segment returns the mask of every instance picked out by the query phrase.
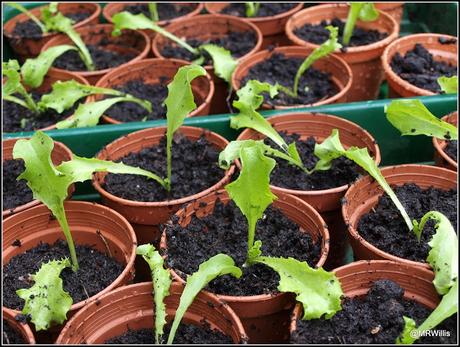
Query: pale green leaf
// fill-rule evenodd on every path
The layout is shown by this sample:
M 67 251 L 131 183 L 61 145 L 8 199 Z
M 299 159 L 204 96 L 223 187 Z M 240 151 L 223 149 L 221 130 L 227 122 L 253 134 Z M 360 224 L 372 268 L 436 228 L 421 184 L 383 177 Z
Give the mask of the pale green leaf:
M 349 44 L 355 26 L 358 19 L 365 21 L 373 21 L 379 18 L 379 13 L 376 9 L 373 3 L 369 2 L 351 2 L 343 34 L 343 40 L 342 40 L 345 45 Z
M 199 47 L 209 53 L 213 61 L 214 70 L 217 76 L 229 83 L 231 82 L 231 77 L 235 69 L 239 62 L 234 58 L 232 56 L 230 51 L 222 47 L 212 44 L 206 44 Z
M 260 3 L 256 2 L 245 2 L 246 12 L 245 11 L 246 17 L 250 17 L 249 18 L 257 16 L 258 11 L 260 6 Z
M 333 129 L 330 136 L 324 140 L 321 144 L 317 143 L 315 144 L 314 155 L 320 159 L 316 164 L 314 170 L 320 171 L 329 170 L 331 166 L 333 160 L 339 158 L 345 154 L 345 149 L 341 143 L 339 137 L 339 132 L 337 129 Z
M 442 91 L 447 94 L 454 94 L 458 92 L 458 77 L 456 76 L 447 77 L 445 76 L 440 76 L 437 81 L 440 86 Z
M 154 22 L 158 22 L 159 20 L 159 16 L 157 8 L 157 4 L 154 2 L 149 2 L 148 5 L 149 12 L 151 17 L 151 20 Z
M 405 324 L 402 332 L 396 341 L 396 344 L 409 344 L 413 343 L 411 333 L 415 328 L 416 330 L 416 325 L 415 321 L 411 318 L 404 316 L 403 315 L 403 319 Z
M 2 88 L 2 98 L 9 101 L 14 102 L 22 106 L 27 108 L 33 112 L 38 113 L 38 107 L 34 101 L 32 97 L 27 91 L 21 82 L 21 76 L 19 72 L 20 68 L 19 63 L 15 60 L 10 60 L 7 62 L 2 62 L 2 76 L 7 77 L 2 80 L 4 80 Z M 12 95 L 16 93 L 22 96 L 23 100 L 14 96 Z

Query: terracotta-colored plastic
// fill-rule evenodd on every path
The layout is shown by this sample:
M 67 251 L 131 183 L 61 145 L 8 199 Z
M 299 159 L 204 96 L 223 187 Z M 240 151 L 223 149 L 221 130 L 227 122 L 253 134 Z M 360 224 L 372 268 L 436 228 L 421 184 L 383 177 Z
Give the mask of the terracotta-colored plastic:
M 262 42 L 262 35 L 259 29 L 253 24 L 237 17 L 218 15 L 202 15 L 194 17 L 188 18 L 172 23 L 166 27 L 168 31 L 177 36 L 184 39 L 193 38 L 204 40 L 221 37 L 231 32 L 242 32 L 251 31 L 255 33 L 257 38 L 256 43 L 253 49 L 245 55 L 239 58 L 240 60 L 255 53 L 260 49 Z M 228 94 L 228 84 L 223 80 L 216 76 L 212 65 L 208 65 L 204 67 L 212 77 L 215 84 L 215 93 L 211 105 L 211 114 L 224 113 L 228 113 L 226 98 Z M 161 53 L 162 48 L 168 44 L 172 44 L 170 40 L 161 35 L 157 35 L 152 42 L 152 49 L 155 56 L 165 58 Z
M 302 3 L 298 3 L 295 7 L 288 11 L 275 15 L 275 16 L 247 18 L 243 17 L 238 17 L 256 25 L 262 33 L 263 37 L 262 49 L 265 49 L 271 45 L 277 46 L 288 45 L 289 41 L 284 32 L 284 27 L 288 19 L 294 14 L 302 9 L 303 5 Z M 221 10 L 230 4 L 229 2 L 219 2 L 217 3 L 205 3 L 205 7 L 207 11 L 213 14 L 219 14 Z
M 59 165 L 61 162 L 71 160 L 72 158 L 72 151 L 63 144 L 59 142 L 55 141 L 53 150 L 51 154 L 51 158 L 54 165 Z M 13 138 L 11 139 L 6 139 L 2 140 L 2 160 L 4 161 L 13 159 L 13 149 L 16 142 L 19 138 Z M 2 217 L 5 218 L 16 213 L 23 211 L 40 204 L 40 200 L 33 200 L 28 203 L 16 207 L 12 209 L 2 210 Z M 74 184 L 69 189 L 69 198 L 74 190 Z
M 438 139 L 434 137 L 432 139 L 435 150 L 435 161 L 437 166 L 441 166 L 454 171 L 457 171 L 457 162 L 447 155 L 444 151 L 446 147 L 448 142 L 444 140 Z M 458 113 L 459 112 L 455 111 L 443 117 L 442 120 L 454 125 L 457 126 L 458 122 Z
M 115 69 L 107 74 L 99 80 L 96 86 L 100 87 L 111 88 L 115 86 L 127 83 L 129 81 L 141 79 L 146 83 L 153 84 L 163 82 L 165 85 L 171 81 L 179 68 L 190 63 L 182 60 L 174 59 L 164 59 L 156 58 L 154 59 L 147 59 L 133 62 Z M 214 83 L 207 72 L 206 76 L 201 76 L 192 81 L 192 88 L 197 108 L 189 114 L 189 117 L 209 115 L 211 102 L 214 92 Z M 104 114 L 102 117 L 105 122 L 115 124 L 120 124 L 121 122 Z M 95 100 L 102 99 L 104 96 L 92 96 L 90 100 Z M 161 81 L 165 76 L 168 81 Z
M 266 294 L 250 296 L 240 296 L 216 295 L 221 299 L 228 303 L 241 320 L 249 337 L 249 343 L 281 343 L 287 341 L 288 333 L 288 322 L 287 315 L 294 303 L 293 296 L 286 293 L 279 293 L 275 295 Z M 300 226 L 302 232 L 308 232 L 315 242 L 321 235 L 321 256 L 315 267 L 321 267 L 326 260 L 329 250 L 329 233 L 324 221 L 315 209 L 300 199 L 283 192 L 276 192 L 278 199 L 273 202 L 273 206 L 279 209 L 291 220 Z M 217 199 L 219 199 L 225 204 L 229 202 L 230 198 L 225 190 L 220 190 L 192 202 L 176 213 L 181 225 L 185 226 L 190 222 L 193 215 L 203 217 L 212 213 Z M 167 248 L 166 232 L 163 232 L 160 246 L 161 250 Z M 174 279 L 182 283 L 185 281 L 171 268 Z
M 414 34 L 403 37 L 396 40 L 386 47 L 381 58 L 386 80 L 388 81 L 390 98 L 421 96 L 435 95 L 436 94 L 428 90 L 417 87 L 411 84 L 400 77 L 394 72 L 390 65 L 393 56 L 398 52 L 403 56 L 409 51 L 413 49 L 417 43 L 422 44 L 433 56 L 436 61 L 441 61 L 455 65 L 457 65 L 458 59 L 458 47 L 457 38 L 452 36 L 441 34 L 428 33 L 426 34 Z M 438 41 L 441 37 L 447 40 L 455 40 L 455 44 L 442 44 Z
M 367 45 L 355 47 L 348 47 L 345 53 L 339 50 L 334 53 L 347 62 L 351 69 L 353 74 L 353 82 L 348 97 L 348 101 L 354 101 L 371 100 L 377 98 L 384 73 L 380 59 L 385 48 L 394 40 L 398 37 L 399 26 L 391 16 L 384 12 L 379 11 L 379 18 L 372 22 L 357 21 L 356 26 L 360 28 L 377 30 L 388 33 L 387 37 L 380 41 Z M 293 15 L 288 21 L 286 25 L 286 34 L 291 41 L 297 45 L 315 48 L 319 45 L 308 42 L 301 39 L 294 34 L 294 29 L 307 24 L 318 24 L 324 20 L 329 21 L 336 17 L 346 22 L 349 6 L 345 4 L 327 4 L 307 8 Z
M 323 99 L 312 104 L 306 105 L 273 106 L 266 103 L 262 105 L 262 109 L 284 109 L 301 108 L 309 106 L 316 106 L 335 103 L 344 103 L 348 101 L 348 95 L 352 85 L 353 77 L 351 69 L 345 61 L 336 55 L 331 55 L 316 61 L 312 66 L 323 72 L 329 73 L 333 82 L 339 91 L 338 93 L 326 99 Z M 281 53 L 290 58 L 300 58 L 304 59 L 311 53 L 313 49 L 308 47 L 289 46 L 285 47 L 278 47 L 274 49 L 261 51 L 242 59 L 236 68 L 232 76 L 232 87 L 236 90 L 240 89 L 242 80 L 247 76 L 251 68 L 269 58 L 273 53 Z
M 16 320 L 15 317 L 18 313 L 5 307 L 2 307 L 3 321 L 7 321 L 11 327 L 12 327 L 22 336 L 25 343 L 30 344 L 34 344 L 36 343 L 34 335 L 29 325 L 23 322 Z
M 377 182 L 369 176 L 364 176 L 352 185 L 345 195 L 346 203 L 342 205 L 342 211 L 345 222 L 348 226 L 349 236 L 355 259 L 385 260 L 389 260 L 420 267 L 430 268 L 429 264 L 409 260 L 392 255 L 379 249 L 364 239 L 358 232 L 357 228 L 360 218 L 377 205 L 379 197 L 383 195 L 383 190 Z M 402 185 L 406 183 L 414 183 L 423 189 L 427 189 L 433 187 L 446 190 L 457 188 L 457 176 L 456 172 L 446 169 L 434 166 L 422 165 L 398 165 L 381 169 L 382 174 L 389 185 Z M 401 232 L 410 232 L 407 230 L 401 230 Z
M 131 53 L 137 55 L 128 62 L 119 66 L 127 64 L 131 62 L 140 60 L 146 57 L 150 49 L 150 41 L 147 35 L 141 31 L 129 30 L 124 30 L 120 36 L 117 37 L 111 36 L 114 26 L 110 24 L 97 24 L 83 27 L 75 30 L 81 37 L 85 44 L 89 44 L 98 45 L 101 41 L 105 42 L 104 49 L 123 54 Z M 74 73 L 86 78 L 94 86 L 99 79 L 115 68 L 108 69 L 91 71 L 71 71 Z M 73 44 L 71 40 L 65 35 L 61 34 L 53 38 L 43 46 L 42 51 L 44 51 L 51 47 L 66 44 Z M 50 70 L 65 71 L 51 66 Z
M 377 9 L 384 12 L 388 14 L 395 20 L 398 25 L 400 25 L 403 16 L 404 8 L 404 2 L 375 2 L 374 4 Z
M 151 329 L 154 325 L 154 307 L 151 282 L 143 282 L 119 288 L 101 297 L 98 301 L 87 306 L 76 314 L 65 326 L 56 342 L 58 344 L 102 344 L 107 340 L 123 334 L 128 330 Z M 214 295 L 202 290 L 195 298 L 182 319 L 181 324 L 203 325 L 203 319 L 209 324 L 211 329 L 215 329 L 232 338 L 235 344 L 244 343 L 247 339 L 244 329 L 237 315 L 230 309 L 228 305 Z M 172 321 L 179 304 L 180 297 L 183 291 L 183 286 L 178 283 L 172 283 L 169 294 L 165 299 L 167 323 Z
M 22 13 L 20 13 L 5 23 L 3 27 L 3 34 L 7 39 L 15 54 L 20 60 L 22 62 L 29 58 L 36 57 L 40 52 L 43 46 L 50 40 L 60 34 L 57 33 L 45 33 L 39 38 L 29 38 L 13 36 L 13 31 L 17 23 L 29 20 L 28 16 Z M 92 3 L 87 2 L 73 3 L 62 2 L 58 4 L 58 10 L 65 15 L 68 14 L 78 12 L 83 9 L 83 12 L 91 13 L 91 16 L 73 25 L 74 30 L 75 29 L 88 25 L 94 25 L 99 23 L 99 17 L 101 13 L 101 8 L 99 4 L 94 2 Z M 41 18 L 41 10 L 49 5 L 39 7 L 28 10 L 39 19 Z
M 407 263 L 401 263 L 384 260 L 372 260 L 370 261 L 359 261 L 340 267 L 334 271 L 340 282 L 345 296 L 350 298 L 363 296 L 367 294 L 373 283 L 378 280 L 386 279 L 391 280 L 397 283 L 405 290 L 404 294 L 404 298 L 408 300 L 412 300 L 426 307 L 431 310 L 435 309 L 439 302 L 439 297 L 432 282 L 434 278 L 434 273 L 427 269 Z M 303 312 L 302 307 L 299 303 L 295 308 L 291 320 L 291 324 L 290 328 L 291 334 L 296 330 L 297 322 Z

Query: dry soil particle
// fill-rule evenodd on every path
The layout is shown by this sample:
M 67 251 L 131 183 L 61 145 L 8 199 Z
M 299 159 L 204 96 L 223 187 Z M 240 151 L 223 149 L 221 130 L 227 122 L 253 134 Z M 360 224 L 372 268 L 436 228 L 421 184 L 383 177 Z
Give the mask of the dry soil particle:
M 27 185 L 25 180 L 15 180 L 25 169 L 24 162 L 20 159 L 16 160 L 5 160 L 3 163 L 3 210 L 12 209 L 16 207 L 27 203 L 33 200 L 33 195 L 31 190 Z
M 158 16 L 160 21 L 173 19 L 179 17 L 186 15 L 196 9 L 199 4 L 191 4 L 189 5 L 185 4 L 163 3 L 157 3 L 157 8 Z M 127 11 L 133 14 L 138 14 L 142 13 L 148 18 L 150 18 L 150 12 L 147 4 L 131 4 L 124 7 L 124 11 Z
M 452 140 L 447 142 L 447 145 L 444 150 L 447 155 L 451 158 L 457 162 L 457 140 Z
M 27 344 L 22 335 L 15 329 L 10 325 L 8 321 L 2 319 L 3 325 L 2 333 L 3 337 L 2 338 L 3 344 Z
M 298 4 L 292 3 L 260 3 L 260 6 L 255 17 L 265 17 L 274 16 L 290 10 Z M 236 16 L 241 17 L 246 17 L 246 7 L 245 3 L 231 3 L 231 4 L 223 8 L 220 13 L 228 15 Z

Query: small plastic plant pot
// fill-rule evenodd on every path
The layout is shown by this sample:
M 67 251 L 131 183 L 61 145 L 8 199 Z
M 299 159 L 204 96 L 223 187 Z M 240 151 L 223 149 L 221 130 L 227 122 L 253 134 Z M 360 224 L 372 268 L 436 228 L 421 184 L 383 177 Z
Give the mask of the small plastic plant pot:
M 364 239 L 357 230 L 358 224 L 363 215 L 367 213 L 377 205 L 379 198 L 384 194 L 383 190 L 377 182 L 369 176 L 364 176 L 354 183 L 350 188 L 345 195 L 345 202 L 342 206 L 342 212 L 344 220 L 348 227 L 349 236 L 355 259 L 362 260 L 389 260 L 413 266 L 423 267 L 427 269 L 431 269 L 428 263 L 418 262 L 398 257 L 379 249 Z M 457 187 L 457 176 L 456 172 L 446 169 L 434 166 L 422 165 L 400 165 L 396 166 L 392 166 L 381 169 L 382 174 L 389 185 L 394 186 L 402 185 L 406 183 L 416 183 L 420 188 L 425 189 L 432 187 L 445 190 L 452 189 Z M 409 230 L 401 230 L 401 232 L 409 232 Z
M 420 88 L 406 81 L 393 71 L 390 64 L 394 56 L 397 52 L 403 56 L 409 51 L 413 49 L 416 44 L 421 44 L 432 54 L 435 60 L 457 65 L 458 59 L 458 46 L 456 37 L 442 34 L 427 33 L 425 34 L 415 34 L 406 36 L 396 40 L 386 47 L 381 58 L 382 64 L 389 87 L 389 98 L 409 97 L 436 95 L 432 91 Z M 445 40 L 452 43 L 441 44 L 440 40 Z
M 356 26 L 365 29 L 377 30 L 381 32 L 386 32 L 388 35 L 385 39 L 368 45 L 353 47 L 347 47 L 345 52 L 339 50 L 334 53 L 345 61 L 351 68 L 353 75 L 353 82 L 348 95 L 348 101 L 354 101 L 371 100 L 377 98 L 381 82 L 383 81 L 384 73 L 380 59 L 385 48 L 394 40 L 398 37 L 399 26 L 391 16 L 384 12 L 379 11 L 379 18 L 372 22 L 357 21 Z M 286 24 L 286 34 L 293 44 L 314 48 L 320 46 L 303 40 L 294 34 L 294 30 L 306 24 L 319 24 L 322 20 L 330 21 L 336 17 L 345 22 L 348 14 L 349 6 L 345 4 L 327 4 L 307 8 L 293 15 Z
M 54 141 L 54 146 L 53 150 L 51 154 L 51 159 L 54 165 L 58 165 L 64 161 L 68 161 L 72 159 L 72 153 L 70 149 L 60 142 Z M 19 138 L 13 138 L 11 139 L 6 139 L 2 140 L 2 157 L 3 162 L 7 160 L 13 160 L 13 150 L 14 146 Z M 18 213 L 40 204 L 42 203 L 38 200 L 33 200 L 29 202 L 11 209 L 7 209 L 2 211 L 2 216 L 4 219 L 16 213 Z M 74 185 L 69 186 L 69 192 L 68 196 L 70 197 L 74 190 Z
M 344 296 L 350 298 L 365 296 L 375 281 L 387 279 L 396 282 L 405 290 L 404 295 L 404 299 L 414 301 L 434 311 L 439 302 L 439 297 L 432 282 L 434 278 L 434 273 L 430 270 L 410 264 L 384 260 L 372 260 L 370 261 L 360 261 L 354 262 L 336 269 L 334 271 L 341 284 Z M 290 328 L 291 334 L 296 330 L 297 322 L 303 314 L 303 309 L 301 305 L 297 304 L 291 317 L 291 324 Z
M 432 139 L 435 150 L 435 157 L 434 155 L 436 165 L 455 171 L 457 171 L 457 162 L 445 153 L 445 149 L 448 143 L 446 140 L 441 140 L 434 137 Z M 442 120 L 447 122 L 456 126 L 458 125 L 458 113 L 459 112 L 455 111 L 443 117 Z
M 165 59 L 155 58 L 136 61 L 116 68 L 100 79 L 96 85 L 97 87 L 112 88 L 118 85 L 121 85 L 134 80 L 141 80 L 145 83 L 152 84 L 156 84 L 161 83 L 165 85 L 171 81 L 179 68 L 186 65 L 191 65 L 186 61 L 175 59 Z M 192 88 L 197 108 L 189 114 L 189 117 L 209 115 L 211 102 L 214 92 L 214 83 L 208 72 L 205 76 L 201 76 L 192 81 Z M 104 122 L 114 124 L 120 124 L 122 122 L 103 114 L 102 118 Z M 101 100 L 104 96 L 92 96 L 90 100 Z M 166 77 L 168 81 L 162 81 Z
M 265 49 L 269 46 L 277 46 L 288 45 L 289 41 L 286 36 L 284 31 L 284 27 L 288 19 L 294 14 L 302 9 L 303 5 L 302 3 L 298 3 L 290 10 L 273 16 L 261 17 L 237 17 L 252 23 L 258 27 L 263 36 L 262 49 Z M 223 2 L 211 3 L 206 2 L 205 7 L 207 11 L 213 14 L 218 14 L 231 3 L 229 2 Z
M 333 82 L 338 89 L 338 93 L 330 97 L 305 106 L 301 104 L 282 106 L 273 106 L 263 102 L 262 109 L 281 109 L 303 108 L 309 106 L 316 106 L 337 103 L 344 103 L 348 101 L 348 95 L 352 85 L 353 77 L 351 69 L 345 61 L 334 54 L 327 56 L 316 61 L 312 66 L 317 69 L 323 72 L 329 73 Z M 305 59 L 314 50 L 308 47 L 289 46 L 285 47 L 279 47 L 269 50 L 264 50 L 242 59 L 235 70 L 232 76 L 232 86 L 235 91 L 242 87 L 241 82 L 248 74 L 250 69 L 256 65 L 263 62 L 276 53 L 283 54 L 289 58 L 300 58 Z M 293 79 L 292 85 L 295 83 Z
M 262 42 L 262 35 L 259 29 L 253 24 L 237 17 L 220 15 L 201 15 L 196 17 L 186 18 L 170 24 L 165 29 L 171 33 L 183 39 L 189 39 L 193 38 L 201 40 L 205 40 L 219 38 L 231 32 L 244 32 L 251 31 L 255 33 L 256 37 L 256 43 L 253 49 L 238 59 L 241 60 L 246 57 L 251 55 L 260 50 Z M 222 113 L 228 113 L 227 100 L 229 86 L 224 80 L 216 76 L 212 65 L 206 65 L 205 68 L 211 76 L 215 84 L 215 93 L 211 103 L 211 114 Z M 160 51 L 167 45 L 173 45 L 172 41 L 161 35 L 156 35 L 152 42 L 152 47 L 153 53 L 156 57 L 165 58 Z
M 6 321 L 14 330 L 20 334 L 26 344 L 34 344 L 36 343 L 34 335 L 30 327 L 27 323 L 22 322 L 15 319 L 17 312 L 9 309 L 5 307 L 2 307 L 2 311 L 3 321 Z M 5 339 L 5 334 L 2 338 Z M 2 328 L 3 334 L 5 333 Z
M 194 5 L 196 7 L 191 11 L 184 15 L 166 20 L 161 20 L 155 23 L 162 27 L 169 25 L 171 23 L 176 22 L 182 20 L 186 18 L 194 17 L 200 14 L 204 7 L 203 3 L 190 3 L 180 2 L 178 3 L 169 3 L 175 6 L 183 7 L 182 6 Z M 108 23 L 113 23 L 112 17 L 116 14 L 124 11 L 125 7 L 128 5 L 138 5 L 143 3 L 128 2 L 122 3 L 108 3 L 104 8 L 102 12 L 103 16 Z M 152 39 L 156 36 L 156 32 L 152 30 L 146 29 L 141 31 L 145 33 Z
M 394 19 L 396 23 L 400 26 L 401 21 L 403 16 L 404 8 L 404 2 L 376 2 L 374 4 L 377 9 L 384 12 L 388 14 Z
M 250 296 L 240 296 L 216 295 L 230 305 L 241 320 L 249 337 L 249 343 L 279 343 L 287 341 L 288 333 L 288 315 L 294 304 L 293 296 L 289 293 L 279 293 L 275 294 L 265 294 Z M 329 233 L 323 219 L 314 208 L 297 197 L 281 192 L 276 192 L 278 199 L 273 202 L 273 206 L 281 210 L 283 214 L 298 225 L 301 231 L 309 233 L 316 242 L 321 236 L 321 255 L 315 267 L 321 267 L 325 263 L 329 250 Z M 193 215 L 201 218 L 211 214 L 218 199 L 226 205 L 231 199 L 225 190 L 220 190 L 192 202 L 176 213 L 179 220 L 180 225 L 185 226 L 189 224 Z M 159 248 L 167 252 L 167 233 L 163 231 Z M 186 283 L 174 270 L 170 269 L 174 279 L 182 283 Z
M 43 46 L 50 40 L 59 35 L 57 32 L 49 33 L 44 33 L 39 37 L 22 37 L 12 34 L 17 23 L 29 21 L 29 18 L 26 14 L 20 13 L 5 23 L 3 27 L 3 33 L 14 52 L 21 62 L 25 61 L 28 58 L 36 57 L 41 51 Z M 63 2 L 58 4 L 58 10 L 65 15 L 77 12 L 86 12 L 91 14 L 89 17 L 73 25 L 74 29 L 80 28 L 87 25 L 91 26 L 99 23 L 99 17 L 101 13 L 101 6 L 97 3 L 82 2 L 78 3 L 65 3 Z M 41 10 L 49 5 L 45 5 L 28 10 L 38 18 L 41 19 Z
M 85 44 L 97 45 L 104 41 L 104 49 L 121 54 L 135 54 L 135 57 L 126 63 L 116 67 L 119 67 L 134 61 L 140 60 L 144 58 L 148 55 L 150 48 L 150 41 L 147 35 L 141 31 L 129 30 L 124 30 L 120 36 L 116 37 L 112 36 L 114 26 L 110 24 L 97 24 L 83 27 L 75 30 L 81 37 Z M 85 78 L 94 86 L 100 78 L 115 68 L 108 69 L 89 71 L 72 71 L 72 72 Z M 44 51 L 51 47 L 61 45 L 68 44 L 73 45 L 73 42 L 65 35 L 61 34 L 53 38 L 43 46 L 42 51 Z M 68 71 L 59 68 L 51 67 L 49 71 Z

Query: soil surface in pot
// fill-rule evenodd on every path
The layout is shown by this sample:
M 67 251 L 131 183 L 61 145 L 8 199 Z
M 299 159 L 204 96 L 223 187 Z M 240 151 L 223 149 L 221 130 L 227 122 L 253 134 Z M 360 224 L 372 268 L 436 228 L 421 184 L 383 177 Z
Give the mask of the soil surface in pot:
M 274 16 L 281 13 L 289 11 L 297 5 L 296 3 L 260 3 L 260 6 L 255 17 L 265 17 Z M 223 8 L 219 13 L 223 14 L 241 17 L 246 17 L 246 7 L 245 3 L 233 3 Z
M 441 61 L 436 61 L 431 53 L 421 44 L 415 44 L 415 48 L 409 51 L 403 56 L 398 52 L 395 53 L 390 63 L 390 65 L 394 72 L 400 77 L 411 84 L 423 89 L 429 90 L 435 93 L 440 93 L 441 89 L 437 81 L 438 77 L 445 76 L 450 77 L 457 74 L 457 66 Z
M 13 30 L 12 35 L 16 37 L 31 38 L 41 38 L 43 33 L 39 26 L 32 20 L 28 18 L 28 20 L 21 22 L 17 22 Z M 88 12 L 78 12 L 74 13 L 65 14 L 66 17 L 72 19 L 74 23 L 78 23 L 86 19 L 92 15 Z
M 56 111 L 52 109 L 48 109 L 44 112 L 37 115 L 30 110 L 16 103 L 4 100 L 2 100 L 3 110 L 3 132 L 12 132 L 31 131 L 44 128 L 52 125 L 72 115 L 80 103 L 84 101 L 82 98 L 81 101 L 77 101 L 73 107 L 64 111 L 60 114 Z M 42 95 L 48 93 L 33 91 L 30 93 L 35 102 L 39 102 Z M 14 94 L 18 98 L 23 99 L 20 95 Z
M 292 97 L 281 91 L 272 99 L 268 93 L 263 93 L 265 102 L 270 105 L 275 106 L 302 105 L 308 105 L 328 98 L 338 93 L 338 89 L 331 78 L 331 74 L 324 72 L 312 67 L 311 67 L 300 77 L 297 97 Z M 268 58 L 250 68 L 247 75 L 241 80 L 241 86 L 243 86 L 250 80 L 257 80 L 261 82 L 267 82 L 273 85 L 277 83 L 289 88 L 293 87 L 296 74 L 304 59 L 300 58 L 287 58 L 284 54 L 274 53 Z
M 189 324 L 181 323 L 176 332 L 173 344 L 233 344 L 232 339 L 217 330 L 212 330 L 207 323 L 204 327 Z M 107 344 L 153 344 L 155 340 L 153 329 L 141 329 L 139 330 L 129 330 L 124 334 L 113 338 L 104 342 Z M 163 337 L 165 340 L 169 334 L 172 323 L 165 326 L 165 331 Z
M 15 329 L 11 326 L 7 320 L 2 320 L 3 326 L 2 325 L 3 336 L 2 338 L 3 344 L 27 344 L 22 335 Z
M 232 200 L 226 206 L 218 200 L 212 213 L 205 217 L 199 218 L 193 215 L 189 224 L 183 228 L 177 222 L 177 217 L 172 218 L 173 223 L 164 225 L 167 235 L 167 261 L 168 267 L 174 269 L 181 277 L 197 271 L 200 264 L 216 254 L 223 253 L 232 257 L 237 265 L 241 267 L 246 260 L 247 248 L 247 236 L 248 230 L 247 221 Z M 278 209 L 271 206 L 266 210 L 263 218 L 257 222 L 255 240 L 262 240 L 262 254 L 266 256 L 283 257 L 292 257 L 301 261 L 307 261 L 309 265 L 314 267 L 319 259 L 321 251 L 321 241 L 320 237 L 315 243 L 307 232 L 302 232 L 298 225 L 289 219 Z M 276 293 L 279 280 L 278 274 L 264 265 L 258 264 L 242 268 L 244 274 L 238 279 L 228 275 L 217 278 L 209 283 L 208 288 L 212 293 L 241 296 Z
M 137 175 L 107 174 L 102 187 L 115 196 L 126 199 L 136 201 L 153 202 L 171 200 L 193 195 L 209 188 L 218 182 L 224 177 L 225 173 L 218 165 L 218 158 L 220 150 L 210 144 L 203 135 L 195 143 L 179 133 L 174 135 L 172 150 L 172 166 L 171 191 L 167 192 L 160 184 L 153 180 Z M 125 164 L 135 166 L 155 173 L 161 177 L 167 177 L 166 135 L 160 139 L 160 145 L 144 148 L 139 152 L 130 154 L 120 159 Z
M 205 44 L 214 44 L 229 50 L 234 58 L 238 58 L 250 52 L 255 46 L 257 42 L 257 37 L 254 31 L 246 31 L 242 32 L 230 31 L 228 34 L 215 38 L 204 40 L 193 38 L 186 39 L 186 42 L 191 46 L 195 48 Z M 188 61 L 193 61 L 199 58 L 200 56 L 192 53 L 184 48 L 175 44 L 174 45 L 168 44 L 160 49 L 162 56 L 169 58 L 176 58 Z M 205 59 L 203 65 L 212 65 L 212 60 L 210 56 L 207 52 L 202 52 Z
M 309 42 L 320 45 L 326 41 L 329 37 L 330 33 L 326 28 L 329 24 L 339 29 L 339 41 L 344 47 L 342 51 L 348 47 L 353 47 L 367 45 L 383 40 L 389 35 L 385 32 L 380 32 L 377 30 L 368 30 L 355 26 L 350 41 L 348 45 L 344 45 L 342 39 L 345 26 L 345 22 L 337 18 L 335 18 L 330 21 L 323 20 L 318 25 L 306 24 L 293 30 L 294 34 L 303 40 Z
M 13 209 L 14 208 L 27 203 L 33 200 L 33 196 L 32 192 L 26 183 L 26 180 L 15 180 L 25 169 L 24 161 L 20 159 L 12 160 L 7 160 L 3 161 L 3 206 L 3 210 Z
M 297 329 L 291 336 L 291 343 L 304 344 L 394 344 L 402 332 L 404 327 L 403 316 L 411 317 L 419 325 L 428 317 L 431 312 L 428 308 L 412 300 L 408 300 L 403 297 L 405 291 L 398 284 L 390 280 L 380 280 L 373 283 L 365 297 L 345 298 L 342 303 L 342 310 L 337 312 L 330 320 L 321 319 L 309 320 L 297 320 Z M 437 344 L 456 343 L 456 315 L 453 315 L 435 328 L 437 330 L 445 330 L 450 332 L 450 337 L 421 337 L 416 343 Z
M 69 268 L 65 268 L 61 273 L 64 290 L 70 294 L 74 304 L 82 301 L 98 293 L 110 285 L 122 273 L 124 266 L 112 258 L 107 256 L 88 245 L 76 245 L 76 251 L 79 264 L 79 270 L 75 273 Z M 42 263 L 52 260 L 58 260 L 70 256 L 66 241 L 59 240 L 52 244 L 42 243 L 35 247 L 21 254 L 14 256 L 8 263 L 3 265 L 3 303 L 6 307 L 18 310 L 22 309 L 24 301 L 16 295 L 16 289 L 29 288 L 33 285 L 29 278 L 29 274 L 35 274 L 40 268 Z M 20 240 L 16 240 L 13 245 L 18 247 L 22 246 Z
M 420 262 L 425 262 L 430 248 L 428 244 L 435 232 L 435 221 L 429 220 L 426 224 L 421 235 L 421 240 L 419 243 L 414 233 L 409 231 L 399 211 L 386 193 L 380 197 L 377 205 L 368 213 L 362 216 L 358 224 L 357 230 L 364 239 L 379 249 L 402 258 Z M 424 214 L 430 211 L 438 211 L 444 214 L 451 222 L 455 230 L 457 230 L 457 189 L 452 189 L 447 191 L 435 188 L 422 189 L 413 183 L 408 183 L 401 186 L 392 187 L 408 214 L 412 221 L 414 219 L 420 221 Z
M 457 161 L 457 140 L 452 140 L 447 142 L 447 145 L 444 150 L 447 155 L 454 160 Z
M 186 15 L 196 9 L 199 4 L 185 4 L 163 3 L 157 3 L 157 8 L 158 16 L 160 21 L 164 20 L 168 20 L 172 19 Z M 133 14 L 144 14 L 147 18 L 151 18 L 150 12 L 146 3 L 142 4 L 134 4 L 128 5 L 124 7 L 124 11 L 127 11 Z

